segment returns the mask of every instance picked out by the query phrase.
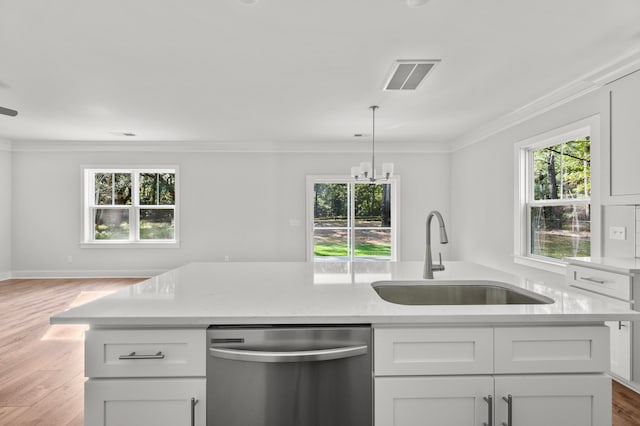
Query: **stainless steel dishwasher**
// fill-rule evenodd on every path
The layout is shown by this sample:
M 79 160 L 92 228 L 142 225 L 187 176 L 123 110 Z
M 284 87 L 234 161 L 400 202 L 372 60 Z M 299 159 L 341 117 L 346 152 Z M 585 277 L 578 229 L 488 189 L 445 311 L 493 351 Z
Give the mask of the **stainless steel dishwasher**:
M 244 327 L 212 327 L 208 329 L 207 388 L 207 426 L 372 426 L 372 379 L 371 330 L 369 326 L 319 327 L 274 326 L 250 328 Z

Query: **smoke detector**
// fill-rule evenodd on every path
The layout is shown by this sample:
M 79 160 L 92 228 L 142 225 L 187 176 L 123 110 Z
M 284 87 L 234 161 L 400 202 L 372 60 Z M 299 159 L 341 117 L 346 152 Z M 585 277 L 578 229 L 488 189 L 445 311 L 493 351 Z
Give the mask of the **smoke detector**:
M 390 76 L 387 80 L 385 85 L 384 90 L 415 90 L 432 70 L 436 64 L 440 62 L 440 60 L 398 60 L 394 63 Z

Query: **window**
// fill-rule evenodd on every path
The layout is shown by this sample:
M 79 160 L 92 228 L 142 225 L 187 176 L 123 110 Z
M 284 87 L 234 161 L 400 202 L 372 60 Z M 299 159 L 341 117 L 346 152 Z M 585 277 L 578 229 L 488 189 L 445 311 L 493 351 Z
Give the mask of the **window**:
M 529 259 L 560 263 L 564 257 L 588 256 L 592 255 L 592 182 L 591 177 L 592 137 L 593 127 L 581 122 L 571 128 L 567 127 L 521 143 L 517 147 L 520 180 L 518 187 L 519 204 L 516 210 L 516 254 Z
M 355 182 L 350 179 L 310 177 L 308 181 L 309 209 L 311 213 L 309 222 L 310 232 L 310 258 L 317 260 L 396 260 L 395 232 L 396 226 L 396 210 L 397 179 L 393 178 L 387 182 L 374 184 Z
M 175 168 L 155 168 L 153 169 L 84 169 L 85 200 L 84 205 L 84 242 L 108 244 L 121 243 L 177 243 L 176 217 L 177 191 Z

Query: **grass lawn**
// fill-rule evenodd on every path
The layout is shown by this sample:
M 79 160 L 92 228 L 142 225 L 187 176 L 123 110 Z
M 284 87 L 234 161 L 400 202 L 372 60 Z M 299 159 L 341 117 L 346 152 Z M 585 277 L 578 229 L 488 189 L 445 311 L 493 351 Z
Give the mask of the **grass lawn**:
M 390 230 L 384 229 L 359 229 L 356 231 L 355 246 L 355 256 L 360 257 L 391 257 Z M 314 232 L 314 255 L 317 257 L 349 257 L 348 244 L 348 231 L 345 229 L 321 229 Z
M 387 257 L 391 256 L 391 245 L 386 245 L 367 243 L 366 243 L 356 245 L 355 251 L 355 255 L 363 257 L 368 256 L 380 256 Z M 316 244 L 314 248 L 314 255 L 321 257 L 325 256 L 344 257 L 349 255 L 346 244 Z
M 537 240 L 532 250 L 533 254 L 548 257 L 560 259 L 564 257 L 581 257 L 590 256 L 590 240 L 588 236 L 584 236 L 578 240 L 577 247 L 574 247 L 576 237 L 574 235 L 552 232 L 536 232 Z

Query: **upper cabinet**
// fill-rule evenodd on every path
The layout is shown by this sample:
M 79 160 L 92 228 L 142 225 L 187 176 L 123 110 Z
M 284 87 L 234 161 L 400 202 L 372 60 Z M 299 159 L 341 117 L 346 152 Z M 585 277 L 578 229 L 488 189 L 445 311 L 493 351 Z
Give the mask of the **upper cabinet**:
M 640 70 L 606 85 L 603 91 L 602 138 L 603 172 L 603 183 L 602 200 L 604 204 L 640 204 Z

